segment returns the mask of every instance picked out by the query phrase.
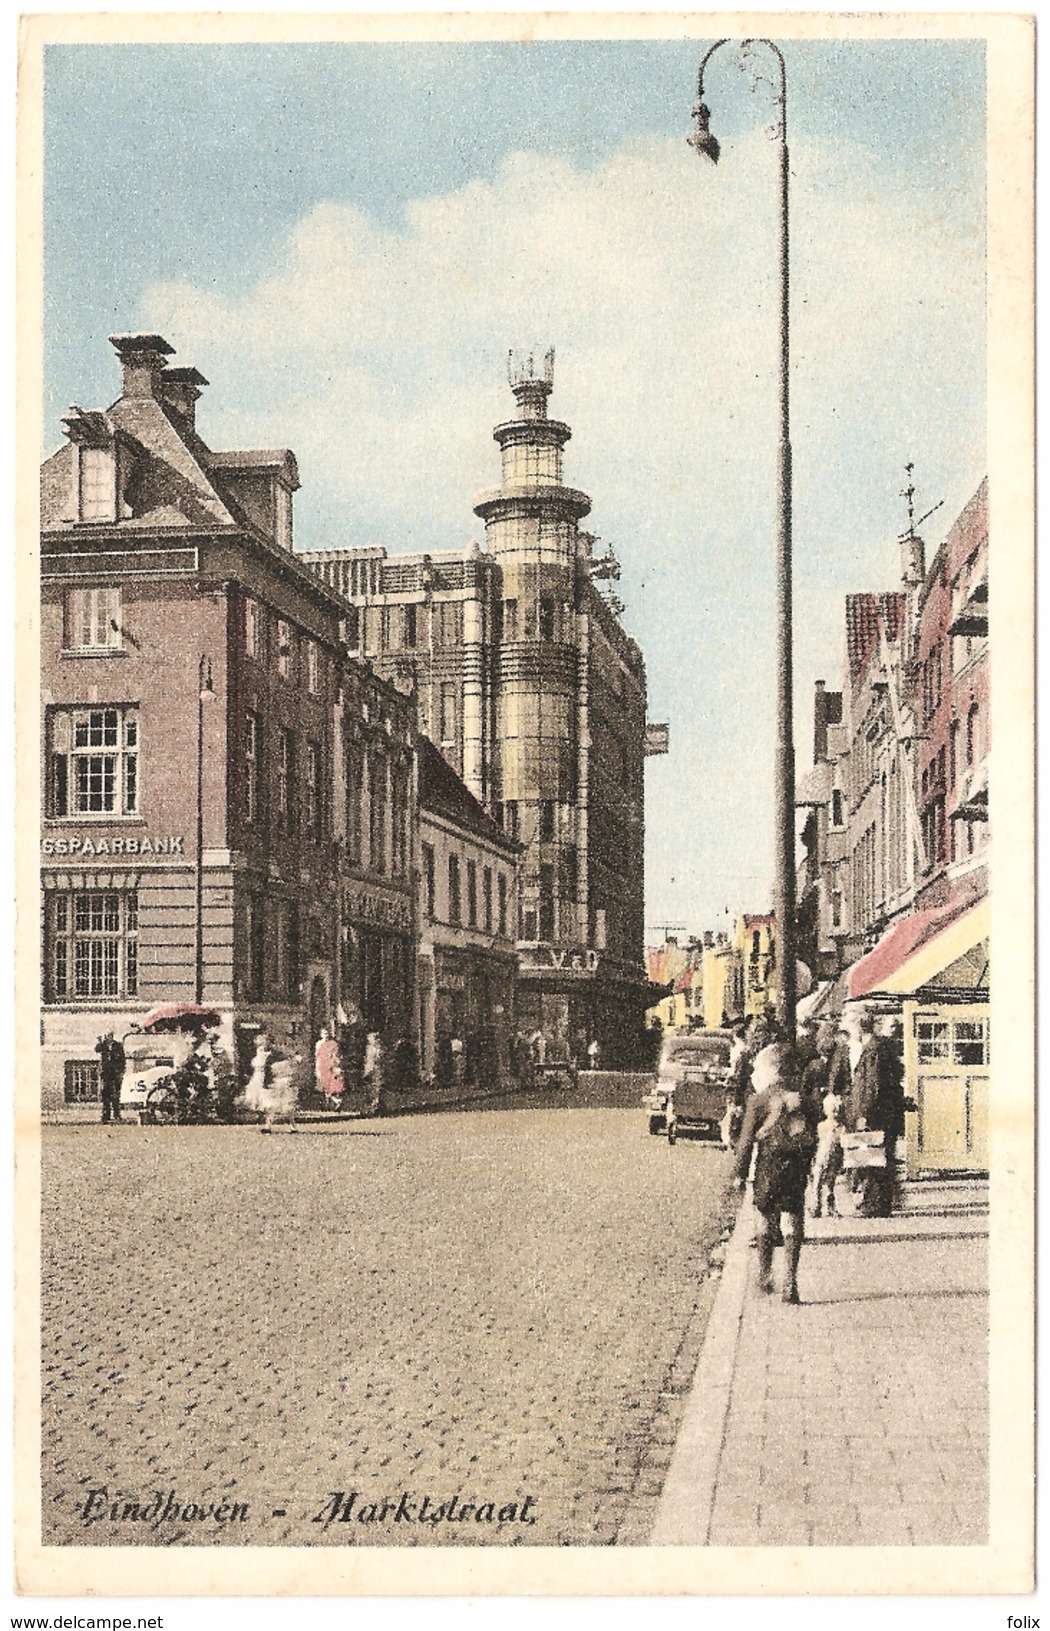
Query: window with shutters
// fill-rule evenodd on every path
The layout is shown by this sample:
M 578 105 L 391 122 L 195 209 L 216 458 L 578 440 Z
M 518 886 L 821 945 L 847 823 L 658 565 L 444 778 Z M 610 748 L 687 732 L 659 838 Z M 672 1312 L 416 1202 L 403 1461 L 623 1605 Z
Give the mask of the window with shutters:
M 93 586 L 72 589 L 67 592 L 64 638 L 64 649 L 79 651 L 123 650 L 122 629 L 122 606 L 121 589 L 117 586 Z
M 52 710 L 48 720 L 49 758 L 47 813 L 53 820 L 74 817 L 138 815 L 140 804 L 139 765 L 139 725 L 137 705 Z

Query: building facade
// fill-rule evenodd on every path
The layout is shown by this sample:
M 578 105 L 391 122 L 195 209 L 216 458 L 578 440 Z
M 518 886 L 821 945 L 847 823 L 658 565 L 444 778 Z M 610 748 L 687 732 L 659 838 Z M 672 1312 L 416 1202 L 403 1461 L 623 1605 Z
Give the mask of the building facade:
M 916 896 L 919 906 L 938 906 L 959 890 L 977 897 L 986 893 L 990 834 L 988 814 L 988 766 L 990 751 L 990 686 L 988 620 L 988 488 L 985 480 L 948 533 L 931 566 L 920 604 L 916 646 L 915 691 L 921 730 L 918 789 L 926 859 Z
M 517 925 L 520 1018 L 530 1029 L 541 1028 L 555 1045 L 577 1044 L 580 1036 L 596 1038 L 610 1064 L 630 1051 L 632 1022 L 639 1038 L 649 989 L 644 966 L 643 891 L 645 721 L 646 689 L 643 658 L 594 580 L 607 564 L 593 555 L 594 538 L 579 527 L 592 501 L 563 481 L 563 450 L 571 429 L 546 413 L 553 382 L 552 353 L 537 367 L 533 358 L 513 359 L 510 376 L 517 416 L 494 429 L 502 460 L 501 484 L 477 496 L 474 509 L 485 525 L 485 547 L 431 555 L 388 556 L 380 549 L 310 551 L 301 558 L 354 605 L 349 640 L 383 674 L 418 691 L 422 728 L 505 833 L 523 846 Z
M 410 704 L 345 658 L 341 635 L 347 604 L 292 552 L 292 496 L 298 484 L 294 458 L 286 449 L 214 453 L 197 434 L 194 407 L 206 382 L 196 370 L 169 367 L 172 348 L 158 335 L 115 337 L 124 375 L 122 394 L 107 411 L 69 410 L 66 445 L 44 462 L 41 475 L 43 1103 L 49 1109 L 93 1095 L 97 1087 L 96 1039 L 104 1031 L 127 1032 L 156 1003 L 199 1001 L 218 1010 L 231 1048 L 239 1026 L 263 1026 L 279 1044 L 303 1052 L 353 990 L 374 1017 L 381 987 L 384 1017 L 393 1025 L 397 1000 L 411 1024 L 414 821 Z M 363 823 L 375 838 L 356 858 L 348 842 L 347 744 L 367 740 L 368 778 L 354 782 Z M 371 938 L 398 933 L 408 984 L 396 998 L 385 953 Z
M 420 929 L 419 980 L 421 1067 L 441 1087 L 508 1080 L 511 1044 L 517 1024 L 515 930 L 518 901 L 518 861 L 521 847 L 503 833 L 427 738 L 421 736 L 419 776 L 420 828 L 419 904 Z

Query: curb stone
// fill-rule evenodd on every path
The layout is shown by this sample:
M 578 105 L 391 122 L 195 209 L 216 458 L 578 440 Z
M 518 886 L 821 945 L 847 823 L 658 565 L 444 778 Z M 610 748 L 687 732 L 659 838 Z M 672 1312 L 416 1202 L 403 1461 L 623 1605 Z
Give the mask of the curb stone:
M 725 1253 L 725 1262 L 677 1442 L 657 1510 L 649 1545 L 708 1545 L 716 1489 L 749 1273 L 750 1244 L 753 1225 L 752 1206 L 746 1202 L 741 1208 Z

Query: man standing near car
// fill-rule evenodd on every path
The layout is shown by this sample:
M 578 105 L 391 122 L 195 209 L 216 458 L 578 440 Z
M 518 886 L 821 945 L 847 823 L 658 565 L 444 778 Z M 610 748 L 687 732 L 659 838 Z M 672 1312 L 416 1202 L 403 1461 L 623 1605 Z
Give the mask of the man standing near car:
M 95 1050 L 100 1056 L 101 1098 L 101 1119 L 103 1123 L 121 1122 L 120 1105 L 121 1093 L 126 1061 L 125 1051 L 121 1042 L 114 1037 L 111 1029 L 103 1035 L 96 1044 Z

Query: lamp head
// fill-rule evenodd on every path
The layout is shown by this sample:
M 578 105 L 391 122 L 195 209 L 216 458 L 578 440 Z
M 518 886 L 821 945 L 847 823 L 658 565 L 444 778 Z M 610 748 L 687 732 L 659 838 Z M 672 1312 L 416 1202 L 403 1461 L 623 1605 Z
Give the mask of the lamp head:
M 709 128 L 710 111 L 703 102 L 698 102 L 693 109 L 694 130 L 687 140 L 699 156 L 717 164 L 720 154 L 720 144 Z

